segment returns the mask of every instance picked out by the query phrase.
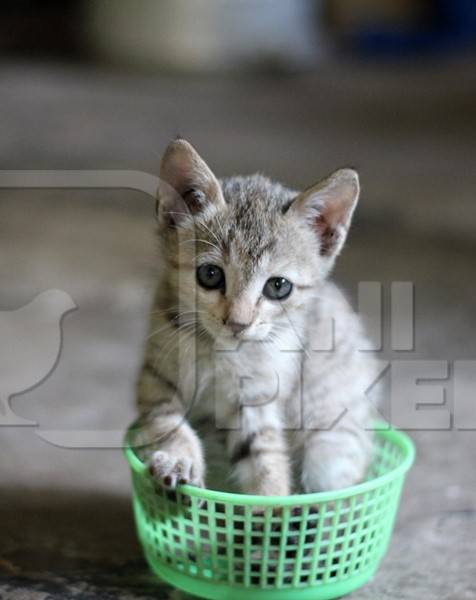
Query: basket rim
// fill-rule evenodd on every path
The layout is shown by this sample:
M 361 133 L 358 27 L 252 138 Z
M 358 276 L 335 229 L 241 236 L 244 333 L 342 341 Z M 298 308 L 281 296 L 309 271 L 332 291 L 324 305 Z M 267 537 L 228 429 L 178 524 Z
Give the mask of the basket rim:
M 378 436 L 389 441 L 395 445 L 402 451 L 404 458 L 398 466 L 386 473 L 370 480 L 335 491 L 294 494 L 283 496 L 268 496 L 252 495 L 236 492 L 229 492 L 206 488 L 201 488 L 186 484 L 177 487 L 184 494 L 204 500 L 211 500 L 224 503 L 259 506 L 287 506 L 317 504 L 344 499 L 371 491 L 404 476 L 415 460 L 415 445 L 408 435 L 384 422 L 377 422 L 372 429 Z M 134 421 L 126 432 L 124 444 L 124 453 L 131 469 L 139 475 L 148 475 L 147 467 L 140 459 L 135 452 L 132 442 L 132 436 L 138 425 L 138 421 Z

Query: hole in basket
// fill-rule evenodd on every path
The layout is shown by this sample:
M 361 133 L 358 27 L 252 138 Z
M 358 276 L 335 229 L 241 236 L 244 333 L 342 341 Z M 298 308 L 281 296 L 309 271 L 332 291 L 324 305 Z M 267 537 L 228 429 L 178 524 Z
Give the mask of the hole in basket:
M 177 499 L 177 493 L 173 490 L 165 490 L 165 498 L 171 502 L 176 503 Z
M 331 528 L 332 526 L 332 517 L 328 516 L 323 519 L 322 526 L 325 528 Z
M 339 557 L 334 557 L 331 563 L 332 567 L 336 567 L 334 568 L 332 568 L 329 573 L 329 578 L 335 578 L 337 575 L 338 571 L 338 567 L 340 563 L 340 561 Z
M 338 529 L 337 528 L 336 536 L 337 538 L 341 538 L 344 537 L 345 533 L 345 528 L 343 527 Z
M 256 575 L 252 574 L 250 578 L 250 583 L 253 585 L 259 586 L 261 583 L 261 575 Z M 275 576 L 268 574 L 265 578 L 265 584 L 269 586 L 273 586 L 275 584 L 276 578 Z
M 242 516 L 244 513 L 243 507 L 239 505 L 234 505 L 233 508 L 233 514 L 238 516 Z

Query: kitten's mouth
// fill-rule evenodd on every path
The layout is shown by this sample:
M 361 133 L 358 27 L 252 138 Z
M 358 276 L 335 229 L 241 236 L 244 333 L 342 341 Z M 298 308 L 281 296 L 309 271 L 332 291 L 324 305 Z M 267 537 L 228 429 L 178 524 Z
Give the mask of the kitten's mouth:
M 264 323 L 255 327 L 251 327 L 247 328 L 242 331 L 238 332 L 226 331 L 226 339 L 241 342 L 241 341 L 246 342 L 246 341 L 253 342 L 261 342 L 266 341 L 270 339 L 270 331 L 266 325 L 268 325 Z
M 221 332 L 220 336 L 228 340 L 234 340 L 238 341 L 245 340 L 247 339 L 246 334 L 246 332 L 233 332 L 226 328 L 224 328 Z

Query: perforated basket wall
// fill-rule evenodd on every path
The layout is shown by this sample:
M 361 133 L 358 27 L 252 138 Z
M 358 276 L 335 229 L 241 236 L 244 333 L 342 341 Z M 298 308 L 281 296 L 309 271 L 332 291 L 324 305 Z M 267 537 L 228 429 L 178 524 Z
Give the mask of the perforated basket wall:
M 414 449 L 408 437 L 399 431 L 379 431 L 375 437 L 374 457 L 366 482 L 338 492 L 313 494 L 274 498 L 225 493 L 184 486 L 177 492 L 168 492 L 156 486 L 142 463 L 130 447 L 125 450 L 132 469 L 134 510 L 138 533 L 150 566 L 162 579 L 193 594 L 214 599 L 267 598 L 312 598 L 316 599 L 335 598 L 356 589 L 372 576 L 385 552 L 390 538 L 405 474 L 413 461 Z

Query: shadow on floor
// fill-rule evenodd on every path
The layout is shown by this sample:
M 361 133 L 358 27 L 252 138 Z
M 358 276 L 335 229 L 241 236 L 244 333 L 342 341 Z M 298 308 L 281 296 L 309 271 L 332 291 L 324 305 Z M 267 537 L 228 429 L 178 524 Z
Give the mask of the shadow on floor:
M 2 534 L 0 544 L 0 598 L 8 597 L 9 592 L 23 590 L 25 599 L 52 598 L 66 600 L 79 597 L 83 600 L 118 598 L 152 599 L 172 597 L 170 590 L 149 573 L 136 537 L 129 498 L 91 492 L 64 492 L 56 490 L 37 490 L 34 494 L 19 489 L 3 491 L 0 503 L 0 518 L 2 525 Z

